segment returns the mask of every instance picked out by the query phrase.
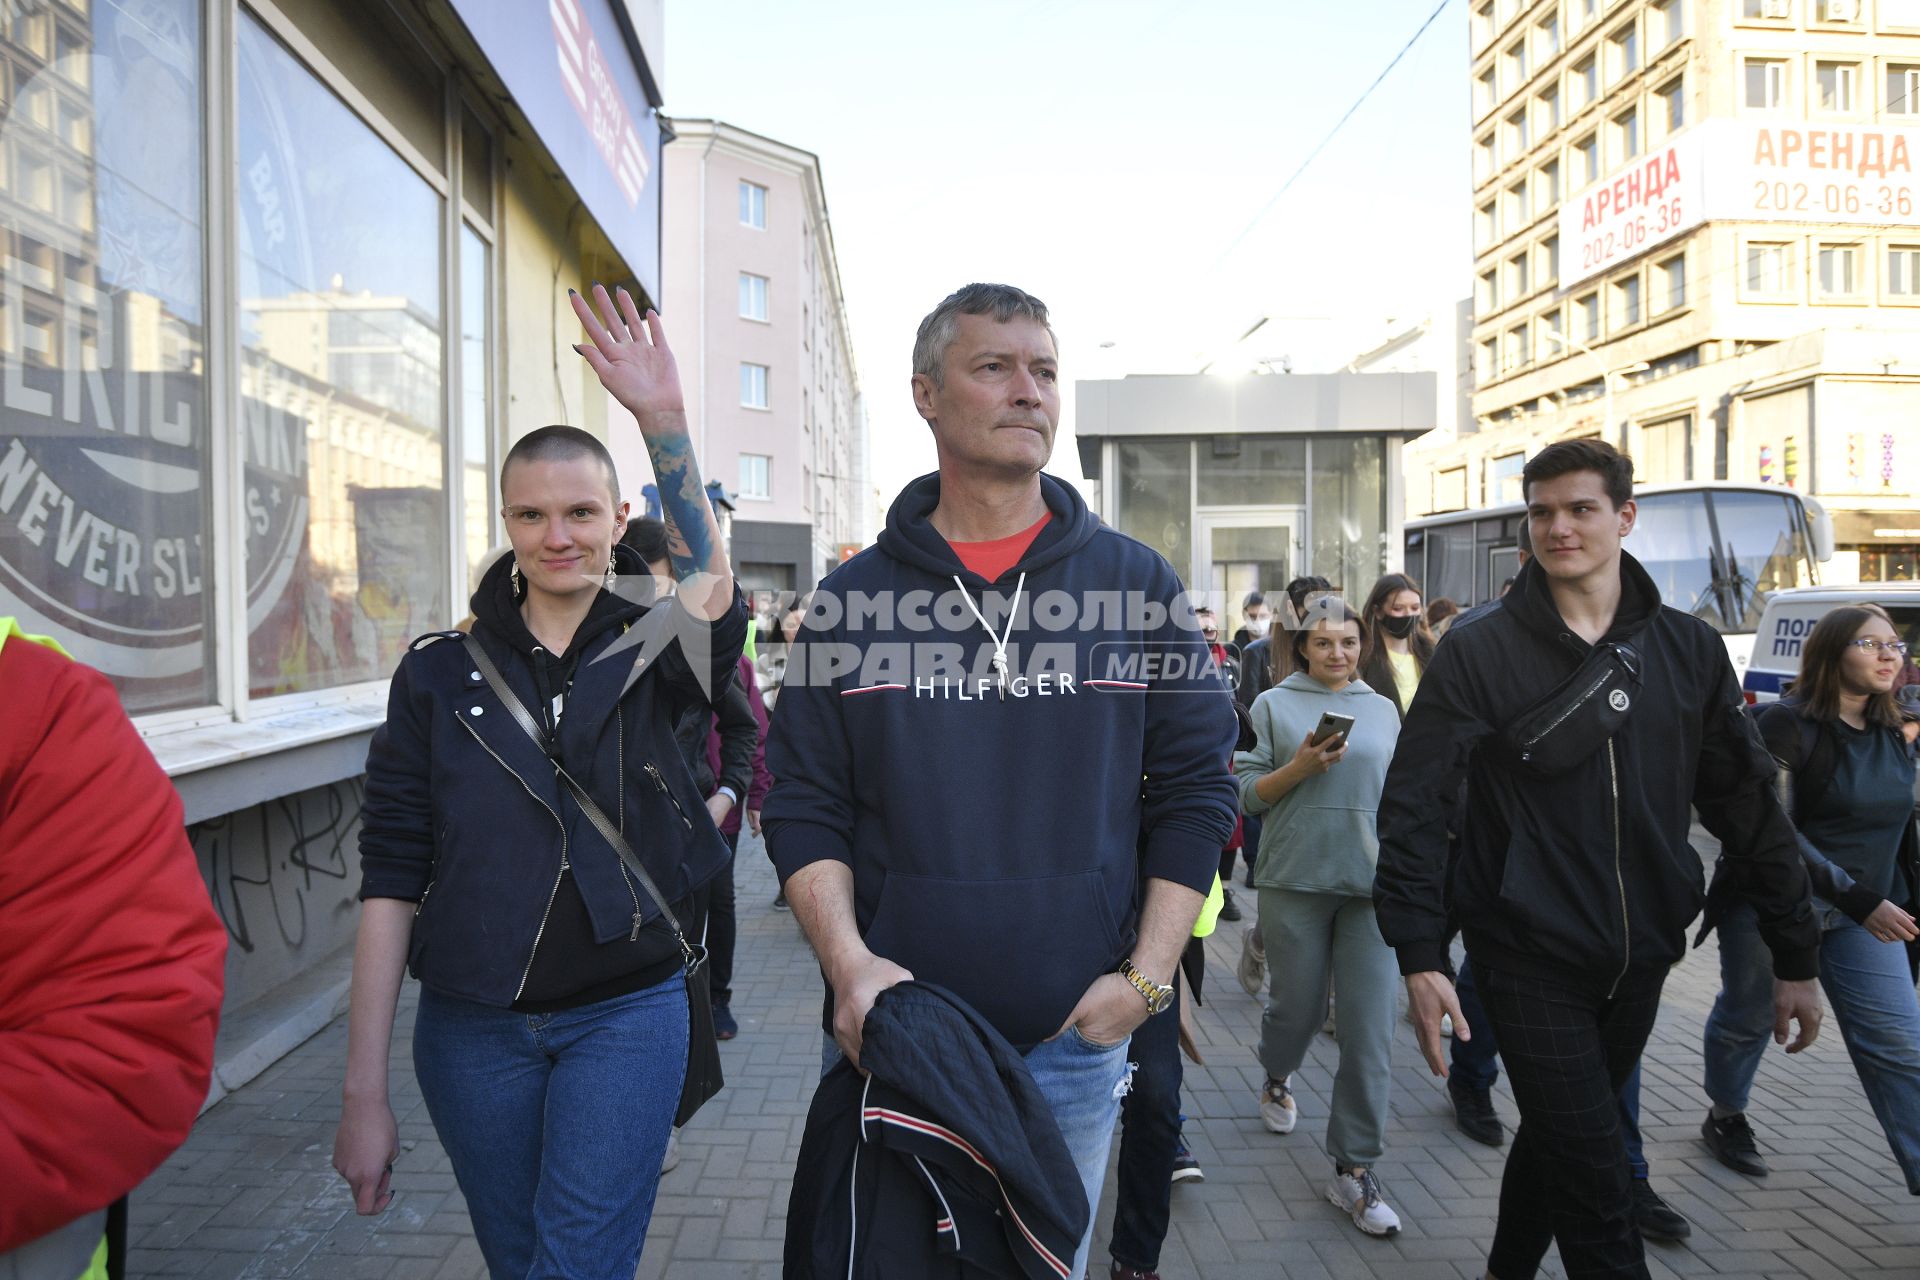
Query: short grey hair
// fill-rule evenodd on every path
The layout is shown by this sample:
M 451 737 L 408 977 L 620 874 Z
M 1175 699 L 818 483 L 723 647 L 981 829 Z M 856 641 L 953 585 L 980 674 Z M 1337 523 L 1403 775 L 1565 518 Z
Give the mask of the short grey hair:
M 1047 306 L 1036 297 L 1010 285 L 986 283 L 970 283 L 946 297 L 920 322 L 913 351 L 913 373 L 930 377 L 937 387 L 943 384 L 945 355 L 956 335 L 959 317 L 963 315 L 989 315 L 1000 324 L 1019 318 L 1031 320 L 1045 328 L 1057 352 L 1059 343 L 1049 323 Z

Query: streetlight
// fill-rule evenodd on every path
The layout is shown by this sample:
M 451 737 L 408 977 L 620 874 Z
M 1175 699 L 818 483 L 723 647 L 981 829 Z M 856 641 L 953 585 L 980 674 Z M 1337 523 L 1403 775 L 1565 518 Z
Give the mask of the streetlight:
M 1613 415 L 1612 405 L 1615 376 L 1623 377 L 1648 370 L 1651 366 L 1646 361 L 1640 361 L 1615 369 L 1609 369 L 1599 355 L 1586 342 L 1567 338 L 1558 333 L 1547 331 L 1545 336 L 1564 351 L 1570 347 L 1577 350 L 1590 358 L 1601 372 L 1603 385 L 1603 418 L 1606 430 L 1612 430 Z M 1620 445 L 1624 448 L 1626 442 L 1623 430 Z

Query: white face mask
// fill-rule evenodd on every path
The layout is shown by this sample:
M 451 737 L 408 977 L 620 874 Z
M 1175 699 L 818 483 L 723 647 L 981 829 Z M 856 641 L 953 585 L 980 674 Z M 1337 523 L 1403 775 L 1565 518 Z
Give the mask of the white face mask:
M 1271 623 L 1270 617 L 1247 618 L 1244 623 L 1250 635 L 1256 639 L 1264 638 L 1268 634 Z

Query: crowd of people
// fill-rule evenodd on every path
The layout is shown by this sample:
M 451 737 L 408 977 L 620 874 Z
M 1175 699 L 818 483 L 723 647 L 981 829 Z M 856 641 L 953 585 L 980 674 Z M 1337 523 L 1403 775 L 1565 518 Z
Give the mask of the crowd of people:
M 364 1215 L 387 1207 L 399 1144 L 387 1075 L 402 977 L 420 980 L 413 1067 L 493 1276 L 631 1277 L 680 1128 L 725 1085 L 717 1043 L 734 1038 L 735 861 L 743 829 L 763 836 L 789 909 L 821 966 L 821 1057 L 786 1224 L 788 1276 L 1086 1275 L 1115 1129 L 1121 1133 L 1109 1277 L 1155 1280 L 1175 1183 L 1204 1177 L 1181 1126 L 1181 1071 L 1215 921 L 1243 921 L 1236 976 L 1264 1004 L 1248 1118 L 1283 1139 L 1302 1119 L 1296 1080 L 1323 1030 L 1338 1040 L 1325 1125 L 1326 1199 L 1369 1237 L 1402 1230 L 1388 1193 L 1394 1039 L 1404 1018 L 1469 1138 L 1509 1149 L 1486 1276 L 1525 1280 L 1555 1244 L 1569 1276 L 1647 1276 L 1643 1240 L 1685 1237 L 1689 1224 L 1652 1189 L 1637 1127 L 1641 1056 L 1690 925 L 1718 931 L 1722 990 L 1706 1029 L 1703 1140 L 1733 1170 L 1767 1174 L 1747 1102 L 1768 1036 L 1794 1054 L 1815 1041 L 1825 996 L 1910 1192 L 1920 1195 L 1920 850 L 1914 808 L 1915 722 L 1895 694 L 1907 649 L 1877 607 L 1835 608 L 1814 627 L 1791 695 L 1751 715 L 1716 632 L 1661 597 L 1623 543 L 1635 525 L 1631 460 L 1600 441 L 1562 441 L 1528 460 L 1522 565 L 1499 599 L 1464 612 L 1395 572 L 1356 589 L 1315 576 L 1242 599 L 1232 641 L 1162 556 L 1102 523 L 1073 488 L 1044 474 L 1060 413 L 1058 354 L 1045 305 L 1009 285 L 969 285 L 939 303 L 916 333 L 910 386 L 940 465 L 898 495 L 877 542 L 799 598 L 755 612 L 737 586 L 694 457 L 677 370 L 660 319 L 619 290 L 569 295 L 587 339 L 575 349 L 636 424 L 657 478 L 661 517 L 635 518 L 604 443 L 575 427 L 545 426 L 516 440 L 500 470 L 507 549 L 479 578 L 465 624 L 419 638 L 400 663 L 369 758 L 345 1086 L 333 1161 Z M 183 1132 L 181 1101 L 205 1083 L 220 948 L 204 911 L 183 908 L 148 950 L 194 978 L 152 1010 L 172 1021 L 168 1048 L 167 1105 L 139 1118 L 160 1145 Z M 139 1178 L 130 1165 L 0 1214 L 1 1264 L 53 1239 L 59 1280 L 94 1264 L 113 1228 L 99 1210 Z M 1510 1139 L 1489 1093 L 1503 1064 L 1521 1119 Z M 1710 884 L 1688 836 L 1696 814 L 1722 849 Z M 0 667 L 67 669 L 16 639 Z M 192 859 L 153 839 L 174 882 Z M 106 687 L 74 675 L 75 705 Z M 0 1050 L 0 1094 L 20 1091 Z M 178 801 L 144 818 L 178 825 Z

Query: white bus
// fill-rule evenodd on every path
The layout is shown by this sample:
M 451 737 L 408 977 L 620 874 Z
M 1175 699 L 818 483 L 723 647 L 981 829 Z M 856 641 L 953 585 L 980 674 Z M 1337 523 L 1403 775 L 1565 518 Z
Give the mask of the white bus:
M 1816 500 L 1776 486 L 1714 482 L 1636 488 L 1637 521 L 1624 546 L 1650 573 L 1666 603 L 1699 616 L 1720 631 L 1738 673 L 1745 674 L 1756 630 L 1770 594 L 1778 589 L 1818 585 L 1817 564 L 1832 557 L 1832 522 Z M 1495 598 L 1518 567 L 1518 532 L 1526 507 L 1519 501 L 1495 507 L 1434 515 L 1405 522 L 1405 571 L 1421 584 L 1428 602 L 1447 596 L 1466 609 Z

